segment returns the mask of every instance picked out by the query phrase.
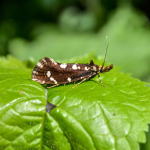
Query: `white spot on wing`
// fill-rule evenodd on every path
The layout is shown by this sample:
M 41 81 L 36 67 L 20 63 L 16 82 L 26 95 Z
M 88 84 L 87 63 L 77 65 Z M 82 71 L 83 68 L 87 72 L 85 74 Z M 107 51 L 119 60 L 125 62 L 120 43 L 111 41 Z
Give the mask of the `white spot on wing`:
M 39 79 L 31 79 L 35 81 Z
M 77 69 L 77 65 L 75 63 L 72 67 L 72 69 L 76 70 Z
M 54 64 L 57 65 L 57 62 L 56 62 L 52 59 L 49 60 Z
M 36 74 L 36 71 L 32 71 L 33 74 Z
M 66 65 L 68 64 L 64 63 L 59 66 L 62 68 L 66 68 L 68 66 Z
M 71 78 L 69 77 L 66 79 L 70 82 L 71 82 Z
M 88 70 L 87 66 L 86 68 L 85 66 L 85 70 Z
M 41 84 L 44 84 L 45 83 L 44 79 Z
M 39 62 L 38 61 L 37 66 L 41 67 L 43 65 Z
M 50 71 L 47 71 L 47 77 L 50 77 L 51 74 Z
M 46 60 L 43 58 L 42 60 L 46 63 Z
M 80 66 L 76 67 L 79 69 L 80 69 Z
M 49 78 L 51 79 L 49 80 L 54 81 L 55 84 L 57 84 L 57 81 L 52 77 Z

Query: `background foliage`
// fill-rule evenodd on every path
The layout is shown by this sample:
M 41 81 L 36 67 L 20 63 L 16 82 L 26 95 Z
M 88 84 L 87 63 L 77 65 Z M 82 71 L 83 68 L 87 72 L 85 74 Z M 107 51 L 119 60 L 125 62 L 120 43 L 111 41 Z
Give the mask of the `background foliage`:
M 66 62 L 73 61 L 72 57 L 80 57 L 92 52 L 100 59 L 104 55 L 105 43 L 105 37 L 108 36 L 109 46 L 107 56 L 107 62 L 113 63 L 116 66 L 120 66 L 120 70 L 125 73 L 130 73 L 133 77 L 138 78 L 143 81 L 150 81 L 150 39 L 149 20 L 150 16 L 149 7 L 149 0 L 139 1 L 141 0 L 137 0 L 125 1 L 127 2 L 112 0 L 113 1 L 105 0 L 87 0 L 83 1 L 69 0 L 29 0 L 23 1 L 17 0 L 13 1 L 9 0 L 2 0 L 0 3 L 0 36 L 1 74 L 0 75 L 2 79 L 11 77 L 13 73 L 15 77 L 21 77 L 30 79 L 30 75 L 31 69 L 37 61 L 43 57 L 47 56 L 61 62 L 66 61 Z M 145 144 L 141 145 L 141 149 L 148 150 L 150 141 Z M 4 74 L 1 72 L 6 72 L 9 68 L 9 74 Z M 147 139 L 149 139 L 150 134 L 147 134 Z M 77 60 L 82 62 L 82 58 Z M 8 60 L 4 58 L 7 56 Z M 14 74 L 14 67 L 16 71 Z M 20 62 L 24 60 L 24 63 Z

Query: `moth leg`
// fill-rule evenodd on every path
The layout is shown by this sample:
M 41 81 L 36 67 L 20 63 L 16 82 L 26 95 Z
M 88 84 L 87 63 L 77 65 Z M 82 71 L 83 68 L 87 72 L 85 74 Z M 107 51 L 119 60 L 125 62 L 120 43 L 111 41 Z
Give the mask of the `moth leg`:
M 92 73 L 89 77 L 85 78 L 82 80 L 77 84 L 73 87 L 72 88 L 76 87 L 77 86 L 86 80 L 93 76 L 93 75 Z
M 66 84 L 65 82 L 64 87 Z
M 98 79 L 99 77 L 100 82 L 102 85 L 102 86 L 107 88 L 108 87 L 104 86 L 100 78 L 100 74 L 98 74 Z
M 58 86 L 60 84 L 56 84 L 54 85 L 46 88 L 52 88 Z
M 84 78 L 84 79 L 79 82 L 79 83 L 72 87 L 73 88 L 74 88 L 89 78 Z

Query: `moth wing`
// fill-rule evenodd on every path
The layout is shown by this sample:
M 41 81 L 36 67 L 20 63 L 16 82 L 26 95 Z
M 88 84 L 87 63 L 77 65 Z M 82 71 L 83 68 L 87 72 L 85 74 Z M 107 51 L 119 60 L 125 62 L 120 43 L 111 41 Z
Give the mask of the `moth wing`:
M 96 74 L 95 72 L 91 72 L 90 68 L 91 66 L 89 64 L 67 64 L 66 68 L 64 69 L 63 69 L 58 66 L 56 71 L 54 68 L 53 74 L 54 73 L 53 75 L 55 80 L 60 84 L 68 83 L 73 82 L 84 79 L 84 78 L 88 78 L 95 75 Z M 75 67 L 74 65 L 75 65 L 77 66 Z
M 84 79 L 84 78 L 88 78 L 95 75 L 96 74 L 95 72 L 91 72 L 90 67 L 91 67 L 90 64 L 61 64 L 54 61 L 54 60 L 47 57 L 46 57 L 42 59 L 37 63 L 32 72 L 32 80 L 34 80 L 40 83 L 41 84 L 62 84 L 66 83 L 73 82 Z
M 41 84 L 56 84 L 56 81 L 54 80 L 50 80 L 51 74 L 53 72 L 55 72 L 58 63 L 53 60 L 53 59 L 46 57 L 42 59 L 35 65 L 35 67 L 33 69 L 32 74 L 31 72 L 32 78 L 32 80 L 39 82 Z

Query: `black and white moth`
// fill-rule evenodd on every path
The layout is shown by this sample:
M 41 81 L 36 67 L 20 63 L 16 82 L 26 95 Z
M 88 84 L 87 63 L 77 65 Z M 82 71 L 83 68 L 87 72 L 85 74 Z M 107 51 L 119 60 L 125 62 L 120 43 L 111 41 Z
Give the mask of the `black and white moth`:
M 32 72 L 32 80 L 39 82 L 41 84 L 52 84 L 54 85 L 49 87 L 49 88 L 57 86 L 61 84 L 64 84 L 74 82 L 81 80 L 78 84 L 76 84 L 73 88 L 88 79 L 90 79 L 98 75 L 100 82 L 103 86 L 104 86 L 100 78 L 100 73 L 104 73 L 112 69 L 113 67 L 113 65 L 112 64 L 105 67 L 104 66 L 106 54 L 107 49 L 106 48 L 103 65 L 101 66 L 96 65 L 92 60 L 91 60 L 89 64 L 65 63 L 59 63 L 50 58 L 46 57 L 40 60 L 35 66 Z

